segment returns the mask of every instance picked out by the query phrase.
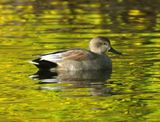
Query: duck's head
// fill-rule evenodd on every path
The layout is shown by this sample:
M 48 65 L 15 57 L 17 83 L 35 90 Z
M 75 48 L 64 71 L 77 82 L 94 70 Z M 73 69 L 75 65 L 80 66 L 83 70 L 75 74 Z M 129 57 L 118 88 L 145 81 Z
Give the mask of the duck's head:
M 104 54 L 106 51 L 111 52 L 115 54 L 117 54 L 121 55 L 123 54 L 117 51 L 111 47 L 111 44 L 108 38 L 106 37 L 99 36 L 94 38 L 90 41 L 89 47 L 92 52 L 100 54 Z

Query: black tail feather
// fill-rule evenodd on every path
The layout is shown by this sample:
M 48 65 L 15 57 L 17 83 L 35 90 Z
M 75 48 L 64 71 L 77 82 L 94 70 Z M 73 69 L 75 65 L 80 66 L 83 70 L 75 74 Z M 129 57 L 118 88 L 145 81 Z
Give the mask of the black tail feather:
M 33 60 L 32 59 L 32 63 L 38 68 L 41 69 L 45 69 L 45 70 L 53 68 L 56 68 L 57 66 L 57 64 L 55 63 L 44 60 L 40 60 L 40 58 L 37 59 Z

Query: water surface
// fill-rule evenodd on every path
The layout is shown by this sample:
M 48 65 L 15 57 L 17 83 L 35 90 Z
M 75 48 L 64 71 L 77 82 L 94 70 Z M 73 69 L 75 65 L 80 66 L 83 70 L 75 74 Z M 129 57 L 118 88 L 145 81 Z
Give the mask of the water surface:
M 150 122 L 158 122 L 160 119 L 160 92 L 159 94 L 160 86 L 160 25 L 160 9 L 159 7 L 160 1 L 156 0 L 153 1 L 149 0 L 147 1 L 143 0 L 139 1 L 119 0 L 108 1 L 102 0 L 83 1 L 60 0 L 26 0 L 22 1 L 14 0 L 1 0 L 0 5 L 0 79 L 1 88 L 0 91 L 0 121 L 5 122 L 28 122 L 32 121 L 36 122 L 68 122 L 72 121 L 93 122 L 99 122 L 118 121 L 141 122 L 145 121 Z M 112 60 L 113 66 L 112 72 L 105 72 L 77 73 L 80 75 L 75 75 L 74 73 L 57 76 L 42 74 L 35 80 L 29 78 L 38 71 L 36 67 L 27 62 L 33 59 L 39 54 L 76 47 L 81 48 L 88 48 L 89 39 L 99 35 L 109 37 L 114 48 L 126 54 L 126 56 L 119 56 L 109 53 L 108 54 Z M 45 83 L 53 81 L 51 83 Z

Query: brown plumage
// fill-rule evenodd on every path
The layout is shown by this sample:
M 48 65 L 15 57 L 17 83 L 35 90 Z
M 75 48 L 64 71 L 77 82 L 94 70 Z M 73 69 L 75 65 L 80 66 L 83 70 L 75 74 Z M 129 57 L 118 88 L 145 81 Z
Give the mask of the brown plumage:
M 89 56 L 88 55 L 87 53 L 83 53 L 85 52 L 81 50 L 71 50 L 69 51 L 68 51 L 62 55 L 63 59 L 66 60 L 77 60 L 75 61 L 87 60 L 85 59 Z

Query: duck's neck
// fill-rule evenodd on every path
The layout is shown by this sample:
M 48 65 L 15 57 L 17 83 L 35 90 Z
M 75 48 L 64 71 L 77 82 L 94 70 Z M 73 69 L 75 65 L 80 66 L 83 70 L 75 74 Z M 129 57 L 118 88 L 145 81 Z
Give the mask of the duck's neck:
M 94 50 L 96 49 L 92 50 L 90 48 L 90 51 L 99 55 L 105 55 L 105 52 L 101 52 L 101 50 Z

